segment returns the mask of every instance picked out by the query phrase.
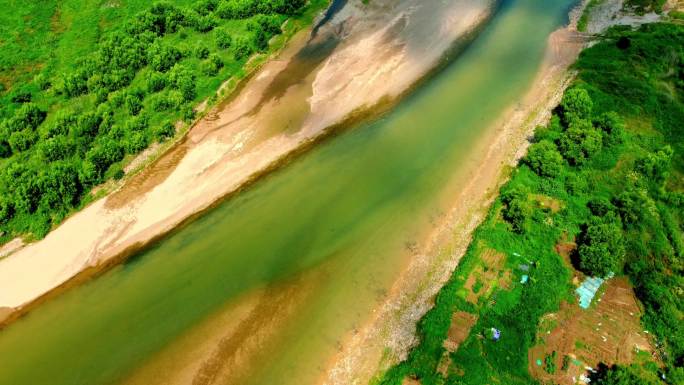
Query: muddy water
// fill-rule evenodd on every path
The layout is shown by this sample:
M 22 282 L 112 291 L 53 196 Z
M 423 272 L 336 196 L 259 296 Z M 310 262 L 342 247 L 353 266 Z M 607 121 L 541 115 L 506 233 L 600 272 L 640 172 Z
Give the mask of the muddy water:
M 383 298 L 426 234 L 436 225 L 463 178 L 462 171 L 475 162 L 470 149 L 501 112 L 523 94 L 539 65 L 548 33 L 562 22 L 572 0 L 507 0 L 467 51 L 382 119 L 356 128 L 327 142 L 279 172 L 271 176 L 107 274 L 49 301 L 0 333 L 0 384 L 16 385 L 90 385 L 120 383 L 269 384 L 310 384 L 318 379 L 342 338 L 358 328 Z

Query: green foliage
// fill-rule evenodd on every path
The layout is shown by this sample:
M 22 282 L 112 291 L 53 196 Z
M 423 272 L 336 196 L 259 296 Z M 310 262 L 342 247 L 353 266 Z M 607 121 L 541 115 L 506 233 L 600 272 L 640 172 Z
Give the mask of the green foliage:
M 546 355 L 545 359 L 544 360 L 544 369 L 547 373 L 551 374 L 555 374 L 557 369 L 555 361 L 557 356 L 557 352 L 555 350 L 550 354 Z
M 607 219 L 612 217 L 610 215 L 602 219 L 594 217 L 580 236 L 578 249 L 580 269 L 591 276 L 605 277 L 612 273 L 620 271 L 625 255 L 625 248 L 622 240 L 623 234 L 621 225 L 618 221 Z
M 232 38 L 230 34 L 223 29 L 217 29 L 214 31 L 216 44 L 219 48 L 224 49 L 230 48 L 230 47 L 232 43 Z M 204 58 L 207 56 L 203 57 Z
M 550 177 L 558 177 L 561 173 L 564 166 L 564 162 L 563 158 L 559 152 L 557 146 L 552 142 L 548 140 L 544 140 L 531 145 L 525 158 L 525 161 L 531 169 L 541 176 Z
M 560 104 L 563 120 L 566 125 L 571 125 L 571 122 L 578 120 L 586 120 L 591 117 L 593 106 L 593 102 L 587 91 L 584 89 L 577 86 L 566 91 Z
M 662 12 L 663 7 L 667 0 L 627 0 L 625 3 L 626 6 L 635 9 L 638 13 L 642 13 L 654 11 L 659 13 Z
M 418 324 L 419 342 L 405 361 L 390 369 L 380 380 L 379 384 L 401 384 L 406 377 L 418 378 L 423 384 L 535 384 L 528 372 L 528 349 L 535 344 L 541 316 L 558 310 L 561 301 L 572 295 L 569 268 L 553 250 L 559 240 L 577 238 L 577 263 L 591 275 L 604 275 L 610 271 L 629 276 L 645 309 L 642 322 L 658 339 L 669 384 L 680 384 L 684 374 L 684 316 L 684 302 L 681 298 L 684 281 L 684 134 L 681 123 L 684 119 L 684 70 L 684 26 L 658 24 L 643 26 L 640 30 L 615 29 L 608 32 L 605 40 L 583 51 L 576 66 L 578 76 L 548 126 L 537 130 L 535 140 L 523 162 L 515 169 L 483 224 L 476 230 L 469 249 L 451 278 L 438 294 L 435 305 Z M 529 284 L 494 291 L 474 305 L 464 300 L 465 283 L 481 262 L 480 256 L 485 247 L 506 254 L 505 265 L 515 274 L 515 266 L 532 263 Z M 479 320 L 457 351 L 450 354 L 452 364 L 445 377 L 437 371 L 453 312 L 458 310 L 477 314 Z M 618 367 L 602 370 L 592 383 L 607 384 L 659 384 L 655 364 L 648 367 Z M 562 202 L 562 208 L 557 213 L 535 203 L 540 196 Z M 483 337 L 482 332 L 492 327 L 502 330 L 502 338 L 496 343 Z M 544 358 L 546 372 L 557 372 L 554 353 Z M 558 162 L 555 146 L 568 162 Z M 564 356 L 562 370 L 568 369 L 569 359 Z
M 246 38 L 240 37 L 235 40 L 233 47 L 233 53 L 236 60 L 242 60 L 251 54 L 254 50 L 253 46 L 249 42 Z
M 502 192 L 501 199 L 505 206 L 502 212 L 504 219 L 510 223 L 515 232 L 522 233 L 525 229 L 525 225 L 532 212 L 532 208 L 527 198 L 527 192 L 520 189 L 514 189 L 516 188 Z
M 631 385 L 635 384 L 646 385 L 652 385 L 663 384 L 654 373 L 636 365 L 624 366 L 616 365 L 610 368 L 602 369 L 595 380 L 591 382 L 600 385 Z
M 603 142 L 602 136 L 601 132 L 594 128 L 589 120 L 578 118 L 573 118 L 570 123 L 568 128 L 564 131 L 559 140 L 559 148 L 564 157 L 570 164 L 579 166 L 583 164 L 601 151 Z
M 166 87 L 167 83 L 167 78 L 165 74 L 157 72 L 154 72 L 149 75 L 147 83 L 147 88 L 149 93 L 153 93 L 158 92 L 162 90 Z
M 9 2 L 0 17 L 3 26 L 0 30 L 0 160 L 0 229 L 4 240 L 17 235 L 43 236 L 73 210 L 77 209 L 94 186 L 109 179 L 122 177 L 125 163 L 152 142 L 166 140 L 176 133 L 175 123 L 181 120 L 189 122 L 195 118 L 193 108 L 198 102 L 215 94 L 220 85 L 231 77 L 244 77 L 242 66 L 256 48 L 265 49 L 270 38 L 281 32 L 280 26 L 288 17 L 295 16 L 288 33 L 311 21 L 315 10 L 326 6 L 326 1 L 240 0 L 174 0 L 153 2 L 134 0 L 112 6 L 77 0 L 47 0 L 40 2 Z M 236 51 L 232 42 L 240 40 Z M 235 11 L 233 16 L 226 14 L 226 10 Z
M 578 31 L 582 32 L 586 32 L 590 16 L 595 7 L 600 4 L 604 0 L 590 0 L 587 4 L 579 20 L 578 19 L 577 27 Z

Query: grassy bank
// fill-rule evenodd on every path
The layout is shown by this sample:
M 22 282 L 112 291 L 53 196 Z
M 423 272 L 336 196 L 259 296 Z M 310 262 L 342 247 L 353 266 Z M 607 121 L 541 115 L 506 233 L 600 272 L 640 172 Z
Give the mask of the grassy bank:
M 567 91 L 549 126 L 539 128 L 527 156 L 513 172 L 510 181 L 503 187 L 485 222 L 479 227 L 467 252 L 451 279 L 438 294 L 434 306 L 418 324 L 419 344 L 411 351 L 407 360 L 390 369 L 376 383 L 401 385 L 404 380 L 424 384 L 527 384 L 539 382 L 529 373 L 529 349 L 540 342 L 538 334 L 543 316 L 558 311 L 563 303 L 575 304 L 573 274 L 604 275 L 610 272 L 629 277 L 645 309 L 641 324 L 657 336 L 659 362 L 636 367 L 603 368 L 594 381 L 604 384 L 660 383 L 659 375 L 665 374 L 669 384 L 683 383 L 684 342 L 682 293 L 684 214 L 684 64 L 684 27 L 657 23 L 637 30 L 613 29 L 602 42 L 584 51 L 575 67 L 580 72 L 574 85 Z M 564 351 L 544 361 L 547 371 L 563 370 Z M 559 246 L 573 245 L 566 260 L 558 252 Z M 499 341 L 492 340 L 493 327 L 502 333 Z M 452 322 L 465 334 L 453 333 Z
M 270 0 L 210 0 L 196 1 L 180 0 L 151 3 L 144 1 L 53 1 L 36 4 L 29 2 L 5 2 L 0 31 L 0 166 L 0 244 L 20 234 L 39 238 L 88 201 L 90 191 L 104 182 L 124 176 L 123 168 L 139 153 L 155 142 L 163 142 L 183 131 L 194 118 L 194 108 L 202 100 L 216 101 L 216 91 L 228 79 L 237 80 L 283 46 L 288 37 L 311 23 L 315 15 L 328 4 L 328 0 L 298 1 Z

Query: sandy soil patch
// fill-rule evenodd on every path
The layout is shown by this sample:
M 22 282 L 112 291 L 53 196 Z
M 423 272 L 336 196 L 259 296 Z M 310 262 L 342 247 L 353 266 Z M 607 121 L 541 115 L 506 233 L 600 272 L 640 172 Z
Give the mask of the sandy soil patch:
M 444 342 L 445 349 L 450 352 L 455 352 L 460 344 L 467 338 L 470 333 L 471 328 L 476 324 L 478 318 L 476 315 L 461 311 L 457 311 L 452 316 L 451 323 L 447 338 Z

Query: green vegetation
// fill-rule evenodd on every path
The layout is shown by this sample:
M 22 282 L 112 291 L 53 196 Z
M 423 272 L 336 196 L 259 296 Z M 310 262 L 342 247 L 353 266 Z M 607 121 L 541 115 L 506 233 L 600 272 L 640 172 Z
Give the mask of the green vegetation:
M 572 259 L 574 267 L 593 275 L 606 275 L 609 271 L 629 276 L 645 309 L 642 324 L 657 337 L 662 368 L 653 363 L 623 367 L 602 368 L 595 380 L 601 384 L 663 383 L 658 376 L 665 373 L 668 384 L 681 384 L 684 377 L 684 303 L 681 289 L 684 284 L 684 104 L 684 25 L 652 24 L 635 31 L 625 28 L 616 28 L 609 31 L 601 42 L 583 52 L 576 65 L 579 77 L 567 92 L 548 126 L 538 129 L 528 155 L 515 170 L 483 223 L 476 231 L 469 249 L 451 278 L 438 294 L 434 306 L 418 324 L 419 344 L 410 352 L 408 359 L 393 367 L 377 381 L 381 384 L 401 384 L 405 377 L 418 378 L 422 385 L 443 384 L 523 384 L 538 383 L 528 373 L 528 350 L 536 343 L 542 315 L 558 311 L 561 301 L 573 302 L 573 287 L 570 280 L 573 267 L 554 251 L 556 244 L 576 238 L 578 247 Z M 493 249 L 506 255 L 505 265 L 514 277 L 513 282 L 523 274 L 529 274 L 529 282 L 495 290 L 475 303 L 468 302 L 465 282 L 480 263 L 482 253 Z M 452 353 L 443 346 L 455 310 L 477 314 L 478 320 L 465 341 Z M 538 204 L 540 195 L 564 203 L 558 212 Z M 544 358 L 544 368 L 549 374 L 557 371 L 554 355 Z M 493 327 L 501 330 L 501 340 L 493 341 L 481 332 Z M 452 365 L 446 372 L 436 370 L 445 353 L 450 355 Z M 568 361 L 564 357 L 563 368 L 567 369 Z M 520 269 L 521 265 L 529 266 L 529 271 Z
M 547 373 L 551 374 L 555 374 L 556 370 L 557 370 L 555 362 L 557 356 L 557 352 L 553 351 L 552 353 L 547 355 L 544 360 L 544 369 Z
M 594 8 L 603 2 L 605 0 L 590 0 L 587 4 L 579 20 L 578 19 L 577 29 L 581 32 L 585 32 L 587 28 L 589 20 L 589 17 Z
M 90 190 L 108 180 L 122 177 L 124 165 L 153 142 L 161 142 L 175 135 L 179 121 L 193 121 L 195 104 L 215 93 L 221 84 L 230 78 L 239 79 L 245 75 L 245 65 L 253 53 L 267 52 L 282 45 L 282 40 L 271 38 L 282 33 L 281 26 L 285 25 L 290 33 L 311 21 L 313 13 L 327 4 L 326 0 L 307 1 L 303 0 L 179 0 L 150 3 L 141 0 L 122 2 L 112 0 L 88 2 L 74 0 L 37 2 L 4 2 L 0 34 L 0 244 L 17 235 L 44 236 L 52 227 L 91 199 Z
M 663 384 L 653 372 L 637 365 L 631 365 L 629 366 L 614 366 L 610 368 L 601 368 L 593 383 L 600 385 L 631 385 L 635 384 L 646 385 L 650 385 Z M 670 382 L 674 384 L 679 384 L 682 382 Z
M 659 13 L 663 11 L 663 6 L 666 4 L 667 0 L 626 0 L 625 5 L 634 9 L 639 13 L 651 12 L 654 11 Z

